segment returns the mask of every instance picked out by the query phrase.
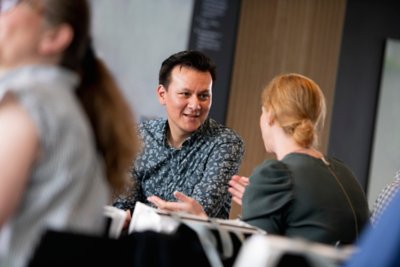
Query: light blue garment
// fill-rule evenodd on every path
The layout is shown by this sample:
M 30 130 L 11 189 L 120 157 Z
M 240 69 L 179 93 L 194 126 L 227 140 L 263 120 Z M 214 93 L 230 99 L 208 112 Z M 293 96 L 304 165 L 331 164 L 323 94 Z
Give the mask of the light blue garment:
M 357 245 L 358 251 L 345 263 L 345 267 L 363 267 L 367 266 L 392 267 L 396 267 L 400 266 L 400 215 L 399 211 L 400 207 L 400 191 L 399 190 L 383 212 L 381 217 L 374 227 L 371 225 L 365 229 L 361 238 Z
M 0 103 L 3 96 L 8 93 L 14 94 L 21 106 L 27 110 L 37 129 L 40 143 L 40 156 L 34 165 L 22 200 L 15 214 L 0 230 L 0 267 L 22 267 L 27 263 L 43 231 L 48 228 L 59 230 L 69 230 L 90 233 L 99 233 L 103 230 L 104 224 L 102 213 L 104 205 L 109 201 L 110 192 L 105 179 L 104 168 L 101 157 L 97 154 L 92 133 L 87 118 L 75 96 L 74 90 L 79 80 L 76 74 L 55 66 L 36 65 L 13 70 L 0 79 Z

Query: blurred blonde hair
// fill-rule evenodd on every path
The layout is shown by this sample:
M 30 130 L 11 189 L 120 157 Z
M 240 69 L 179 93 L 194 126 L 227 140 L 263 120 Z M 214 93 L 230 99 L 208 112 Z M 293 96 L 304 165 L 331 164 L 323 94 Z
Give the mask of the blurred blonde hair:
M 325 98 L 319 86 L 311 79 L 299 74 L 293 73 L 275 76 L 271 81 L 264 89 L 262 93 L 262 104 L 265 109 L 271 113 L 273 117 L 283 129 L 285 133 L 293 137 L 296 142 L 301 146 L 307 148 L 318 146 L 318 139 L 319 131 L 322 129 L 325 118 L 326 110 Z

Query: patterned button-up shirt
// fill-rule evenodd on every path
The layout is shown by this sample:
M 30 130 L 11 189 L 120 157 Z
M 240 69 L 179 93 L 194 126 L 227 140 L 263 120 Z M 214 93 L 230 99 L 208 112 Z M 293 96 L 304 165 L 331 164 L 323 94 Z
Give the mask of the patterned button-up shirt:
M 239 135 L 232 130 L 219 124 L 211 119 L 207 119 L 200 128 L 185 140 L 181 148 L 177 149 L 169 146 L 167 140 L 168 122 L 164 119 L 144 121 L 139 126 L 139 132 L 143 142 L 143 150 L 134 163 L 132 176 L 137 178 L 134 182 L 134 186 L 128 189 L 127 193 L 117 198 L 113 205 L 122 209 L 133 209 L 137 200 L 150 205 L 146 198 L 154 194 L 167 201 L 176 201 L 173 192 L 179 191 L 197 200 L 203 207 L 209 217 L 228 218 L 231 205 L 231 197 L 228 191 L 228 182 L 233 174 L 237 174 L 244 152 L 244 144 Z
M 398 171 L 395 176 L 394 180 L 383 189 L 382 190 L 379 195 L 375 201 L 373 211 L 371 218 L 371 223 L 375 226 L 379 220 L 382 214 L 385 210 L 396 194 L 400 189 L 400 171 Z

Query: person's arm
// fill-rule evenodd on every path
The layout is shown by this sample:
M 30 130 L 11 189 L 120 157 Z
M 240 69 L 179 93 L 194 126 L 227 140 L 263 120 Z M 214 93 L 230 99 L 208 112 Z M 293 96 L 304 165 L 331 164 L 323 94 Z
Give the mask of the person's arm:
M 174 195 L 179 202 L 169 202 L 162 199 L 156 196 L 151 196 L 147 198 L 149 202 L 153 203 L 157 207 L 162 210 L 173 212 L 185 212 L 199 216 L 204 217 L 208 217 L 203 208 L 196 200 L 187 196 L 180 192 L 175 192 Z M 240 205 L 242 205 L 242 199 L 245 189 L 249 183 L 249 178 L 244 176 L 234 175 L 229 182 L 229 191 L 233 197 L 233 200 Z
M 27 113 L 15 100 L 11 95 L 7 95 L 0 103 L 0 171 L 0 228 L 12 215 L 17 208 L 23 197 L 23 193 L 27 184 L 32 165 L 36 158 L 39 147 L 38 134 L 33 122 Z
M 250 177 L 250 182 L 245 191 L 242 201 L 242 220 L 249 224 L 260 228 L 271 234 L 284 234 L 287 223 L 287 214 L 290 208 L 294 198 L 293 189 L 293 184 L 292 175 L 286 164 L 283 163 L 276 160 L 267 160 L 254 169 Z
M 243 143 L 241 142 L 223 143 L 213 149 L 208 158 L 206 166 L 202 178 L 199 183 L 194 186 L 193 194 L 190 196 L 201 204 L 208 216 L 212 217 L 216 217 L 223 207 L 228 199 L 230 200 L 230 195 L 228 191 L 228 183 L 232 176 L 237 173 L 244 153 Z
M 228 183 L 233 174 L 237 173 L 243 154 L 243 144 L 241 141 L 236 143 L 224 143 L 212 151 L 208 158 L 207 164 L 201 180 L 194 188 L 193 194 L 189 197 L 180 192 L 175 192 L 174 195 L 178 201 L 166 201 L 156 196 L 152 196 L 146 199 L 157 207 L 164 210 L 175 212 L 187 212 L 195 215 L 215 217 L 217 213 L 221 210 L 224 205 L 226 200 L 229 196 L 228 187 Z
M 192 198 L 187 196 L 184 194 L 180 192 L 174 192 L 174 195 L 178 201 L 179 202 L 174 202 L 166 201 L 156 196 L 152 196 L 148 197 L 148 201 L 152 203 L 158 208 L 165 211 L 172 212 L 186 212 L 190 214 L 196 215 L 201 217 L 206 218 L 208 217 L 203 208 L 197 201 Z

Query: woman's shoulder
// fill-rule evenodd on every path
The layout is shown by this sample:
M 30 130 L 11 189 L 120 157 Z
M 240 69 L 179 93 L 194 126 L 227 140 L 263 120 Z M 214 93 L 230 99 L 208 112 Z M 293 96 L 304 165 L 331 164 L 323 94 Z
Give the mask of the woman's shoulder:
M 291 173 L 288 167 L 284 162 L 276 160 L 266 160 L 255 168 L 250 178 L 251 180 L 251 184 L 255 186 L 262 186 L 268 189 L 275 190 L 277 186 L 280 190 L 283 187 L 291 187 L 292 181 Z
M 293 180 L 289 170 L 283 162 L 275 160 L 266 160 L 256 168 L 250 178 L 250 182 L 245 191 L 243 198 L 243 219 L 254 218 L 271 214 L 287 205 L 293 198 Z
M 256 174 L 264 174 L 273 177 L 285 176 L 289 172 L 288 165 L 281 161 L 277 160 L 266 160 L 260 164 L 254 169 L 253 173 Z

